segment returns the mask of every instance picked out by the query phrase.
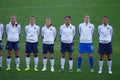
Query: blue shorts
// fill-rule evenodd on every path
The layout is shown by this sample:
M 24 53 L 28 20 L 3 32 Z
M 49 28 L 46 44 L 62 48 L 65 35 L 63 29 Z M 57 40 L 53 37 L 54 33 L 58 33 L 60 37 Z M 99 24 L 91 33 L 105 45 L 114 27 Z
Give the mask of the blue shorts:
M 48 52 L 53 54 L 54 52 L 54 44 L 44 44 L 43 42 L 43 54 L 49 53 Z
M 72 53 L 74 50 L 74 43 L 65 43 L 61 42 L 61 53 L 66 53 L 64 52 Z
M 15 42 L 7 41 L 6 48 L 6 49 L 11 51 L 13 49 L 16 51 L 20 49 L 19 41 Z
M 112 54 L 112 43 L 111 42 L 106 44 L 100 43 L 99 44 L 99 48 L 98 53 L 101 54 Z
M 3 48 L 2 45 L 2 41 L 0 41 L 0 50 L 4 49 Z
M 91 43 L 80 43 L 79 46 L 79 53 L 83 54 L 86 53 L 93 53 L 94 51 L 93 44 Z
M 33 53 L 35 54 L 38 53 L 38 42 L 33 43 L 27 42 L 26 43 L 26 51 L 24 51 L 28 54 Z

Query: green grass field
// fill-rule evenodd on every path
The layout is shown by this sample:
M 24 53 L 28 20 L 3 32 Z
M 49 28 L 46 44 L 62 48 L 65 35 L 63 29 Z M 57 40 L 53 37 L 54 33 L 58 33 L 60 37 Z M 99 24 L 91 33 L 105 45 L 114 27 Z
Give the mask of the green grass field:
M 7 52 L 5 49 L 6 42 L 6 38 L 4 34 L 3 45 L 3 71 L 0 71 L 0 80 L 120 80 L 120 61 L 119 63 L 120 55 L 120 34 L 119 36 L 120 28 L 120 4 L 120 0 L 0 0 L 0 22 L 4 24 L 5 26 L 9 21 L 9 16 L 13 13 L 17 14 L 18 22 L 21 24 L 22 28 L 22 34 L 20 39 L 20 43 L 21 49 L 20 48 L 21 66 L 21 72 L 16 72 L 15 67 L 14 54 L 13 54 L 11 67 L 13 71 L 5 71 L 6 65 L 6 60 Z M 45 20 L 45 18 L 50 17 L 52 18 L 53 25 L 57 28 L 57 32 L 59 33 L 59 26 L 64 23 L 64 16 L 69 15 L 72 17 L 72 24 L 76 25 L 76 30 L 77 28 L 79 23 L 83 22 L 83 18 L 85 14 L 89 14 L 91 17 L 91 22 L 95 25 L 96 29 L 95 35 L 93 39 L 94 46 L 95 50 L 94 55 L 94 60 L 95 72 L 90 74 L 89 69 L 89 63 L 87 54 L 85 55 L 84 56 L 82 68 L 82 72 L 80 73 L 76 73 L 77 65 L 78 50 L 79 38 L 78 34 L 76 35 L 75 42 L 75 46 L 74 48 L 75 50 L 73 54 L 74 61 L 74 65 L 73 68 L 74 72 L 69 74 L 68 69 L 68 58 L 66 55 L 66 59 L 65 72 L 60 73 L 58 71 L 60 67 L 60 60 L 61 56 L 60 51 L 60 40 L 59 35 L 56 42 L 55 43 L 55 72 L 53 73 L 50 72 L 50 64 L 48 60 L 48 70 L 45 72 L 41 72 L 42 66 L 42 40 L 43 39 L 39 38 L 39 54 L 40 58 L 39 63 L 39 72 L 34 72 L 33 69 L 34 68 L 33 55 L 31 57 L 31 70 L 27 72 L 24 72 L 25 64 L 25 43 L 24 26 L 28 24 L 29 22 L 29 17 L 33 14 L 36 18 L 36 23 L 41 26 L 40 27 L 44 26 Z M 107 59 L 105 59 L 103 70 L 103 74 L 100 75 L 96 72 L 98 72 L 98 64 L 99 56 L 97 52 L 98 48 L 98 43 L 97 28 L 102 22 L 102 17 L 106 14 L 109 18 L 109 23 L 113 26 L 115 33 L 113 40 L 113 53 L 112 57 L 113 61 L 113 68 L 112 66 L 113 74 L 111 75 L 110 76 L 107 72 Z

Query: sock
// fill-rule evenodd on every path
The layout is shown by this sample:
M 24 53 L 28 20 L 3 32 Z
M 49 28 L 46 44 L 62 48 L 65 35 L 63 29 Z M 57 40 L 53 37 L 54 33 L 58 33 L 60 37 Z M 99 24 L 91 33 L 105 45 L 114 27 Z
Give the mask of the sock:
M 72 69 L 73 65 L 73 60 L 71 59 L 73 58 L 69 59 L 69 69 Z
M 39 58 L 38 57 L 34 57 L 34 60 L 35 68 L 39 67 L 38 66 L 38 60 Z
M 2 67 L 2 56 L 0 56 L 0 67 Z
M 54 58 L 52 58 L 50 59 L 51 67 L 54 67 Z
M 99 60 L 99 71 L 102 71 L 103 61 L 104 60 Z
M 16 64 L 16 68 L 19 68 L 20 64 L 20 60 L 19 56 L 15 58 Z
M 111 71 L 112 64 L 112 60 L 109 60 L 107 61 L 108 65 L 108 70 Z
M 7 59 L 7 67 L 10 68 L 11 60 L 11 58 L 9 56 Z
M 92 56 L 90 56 L 89 59 L 90 65 L 90 69 L 93 69 L 94 61 Z
M 82 61 L 82 57 L 78 57 L 78 68 L 81 68 Z
M 44 58 L 43 61 L 43 65 L 46 69 L 47 62 L 47 58 Z
M 64 69 L 65 62 L 65 58 L 61 58 L 61 68 Z
M 30 61 L 30 57 L 26 57 L 26 67 L 29 68 Z

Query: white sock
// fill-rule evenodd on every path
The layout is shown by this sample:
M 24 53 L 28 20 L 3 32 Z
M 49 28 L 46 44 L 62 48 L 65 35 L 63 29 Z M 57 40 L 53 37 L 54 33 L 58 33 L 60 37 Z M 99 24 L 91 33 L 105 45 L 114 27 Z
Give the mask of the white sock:
M 47 59 L 43 59 L 43 65 L 46 69 L 47 62 Z
M 54 59 L 50 59 L 51 67 L 54 67 Z
M 38 66 L 38 60 L 39 58 L 38 57 L 34 57 L 34 60 L 35 68 L 39 67 Z
M 2 67 L 2 56 L 0 56 L 0 67 Z
M 26 67 L 29 68 L 30 61 L 30 57 L 26 57 Z
M 7 67 L 10 68 L 11 60 L 11 58 L 7 58 Z
M 73 60 L 69 60 L 69 69 L 72 69 L 73 65 Z
M 16 64 L 16 68 L 19 68 L 20 64 L 20 58 L 18 57 L 19 58 L 15 58 Z
M 102 71 L 103 61 L 103 60 L 101 61 L 100 59 L 99 62 L 99 71 Z
M 65 58 L 61 58 L 61 68 L 64 69 L 65 62 Z
M 112 64 L 112 60 L 108 61 L 107 60 L 108 66 L 108 70 L 111 71 Z

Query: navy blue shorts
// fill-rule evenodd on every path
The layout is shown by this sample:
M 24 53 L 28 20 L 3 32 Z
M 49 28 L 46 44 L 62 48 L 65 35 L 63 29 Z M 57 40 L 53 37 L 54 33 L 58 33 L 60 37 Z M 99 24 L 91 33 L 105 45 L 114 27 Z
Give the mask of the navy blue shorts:
M 2 41 L 0 41 L 0 50 L 4 49 L 2 47 Z
M 38 53 L 38 42 L 33 43 L 27 42 L 26 43 L 26 51 L 24 51 L 28 54 L 33 53 L 35 54 Z
M 94 51 L 93 44 L 91 43 L 80 43 L 79 46 L 79 53 L 82 54 L 89 53 L 93 53 Z
M 72 53 L 74 50 L 74 43 L 65 43 L 61 42 L 61 53 L 66 53 L 64 52 Z
M 53 54 L 54 52 L 54 44 L 44 44 L 43 42 L 43 54 L 49 53 L 48 52 Z
M 16 51 L 20 49 L 19 41 L 15 42 L 7 41 L 6 48 L 6 49 L 11 51 L 13 49 Z
M 100 43 L 99 44 L 99 48 L 98 53 L 101 54 L 112 54 L 112 43 L 111 42 L 106 44 Z

